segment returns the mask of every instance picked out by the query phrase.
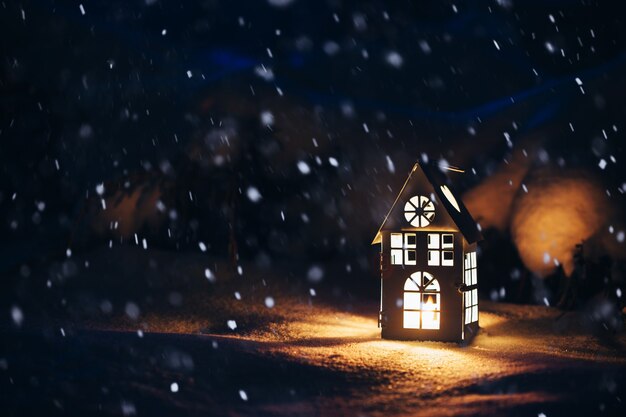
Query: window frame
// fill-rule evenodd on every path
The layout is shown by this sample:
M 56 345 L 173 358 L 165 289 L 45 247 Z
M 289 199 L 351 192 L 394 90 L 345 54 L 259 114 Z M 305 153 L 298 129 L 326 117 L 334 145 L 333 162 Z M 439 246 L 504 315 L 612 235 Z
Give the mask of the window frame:
M 441 329 L 441 288 L 438 281 L 432 274 L 422 271 L 412 273 L 405 281 L 403 288 L 403 328 L 414 330 L 437 330 Z M 424 318 L 424 313 L 433 314 L 433 320 L 425 323 Z M 428 303 L 428 297 L 433 297 L 434 301 L 431 308 L 424 308 Z
M 470 324 L 478 321 L 479 317 L 477 283 L 477 264 L 476 251 L 465 253 L 464 260 L 464 271 L 463 275 L 464 283 L 467 287 L 474 287 L 465 291 L 463 300 L 464 304 L 464 324 Z

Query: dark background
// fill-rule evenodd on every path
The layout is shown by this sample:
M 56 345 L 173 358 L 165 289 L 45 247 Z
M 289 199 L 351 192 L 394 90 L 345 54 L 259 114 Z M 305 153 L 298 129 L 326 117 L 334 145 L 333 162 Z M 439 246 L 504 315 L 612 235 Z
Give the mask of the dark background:
M 313 281 L 321 268 L 323 280 L 375 299 L 377 255 L 370 242 L 414 161 L 444 161 L 467 170 L 453 181 L 461 194 L 487 178 L 511 153 L 504 132 L 515 142 L 537 137 L 545 156 L 561 166 L 586 168 L 599 175 L 618 208 L 623 202 L 623 144 L 625 44 L 623 10 L 619 2 L 583 1 L 424 1 L 420 2 L 346 1 L 87 1 L 81 2 L 43 0 L 0 3 L 0 109 L 0 270 L 7 288 L 23 288 L 7 304 L 29 298 L 29 290 L 19 286 L 37 276 L 75 275 L 82 265 L 64 264 L 69 248 L 74 256 L 109 246 L 143 246 L 176 253 L 199 253 L 199 241 L 207 245 L 207 256 L 230 260 L 233 270 L 245 261 L 267 269 L 285 265 L 295 280 Z M 480 258 L 491 270 L 483 276 L 483 294 L 496 292 L 524 269 L 506 232 L 484 231 L 489 238 Z M 156 200 L 125 212 L 125 232 L 112 231 L 110 217 L 103 220 L 98 185 L 103 184 L 109 210 L 135 190 L 157 191 L 162 204 L 157 220 L 149 221 Z M 537 302 L 536 296 L 520 290 L 503 297 L 510 301 Z M 324 265 L 338 265 L 341 272 L 328 279 Z M 257 203 L 247 198 L 252 186 L 263 197 Z M 616 158 L 600 171 L 598 160 Z M 116 254 L 109 262 L 122 262 Z
M 252 0 L 248 1 L 84 0 L 0 1 L 0 414 L 5 415 L 410 415 L 624 415 L 624 293 L 626 289 L 624 132 L 626 111 L 626 15 L 621 1 L 504 0 L 484 1 Z M 461 167 L 466 173 L 449 175 L 450 182 L 481 225 L 484 239 L 478 247 L 482 328 L 474 345 L 458 346 L 424 342 L 381 342 L 376 323 L 380 285 L 378 247 L 370 244 L 414 163 Z M 533 246 L 545 237 L 562 243 L 558 255 L 570 256 L 579 240 L 557 240 L 569 230 L 584 231 L 585 251 L 568 274 L 550 258 L 533 269 L 523 254 L 544 255 Z M 524 241 L 510 224 L 536 205 L 540 212 Z

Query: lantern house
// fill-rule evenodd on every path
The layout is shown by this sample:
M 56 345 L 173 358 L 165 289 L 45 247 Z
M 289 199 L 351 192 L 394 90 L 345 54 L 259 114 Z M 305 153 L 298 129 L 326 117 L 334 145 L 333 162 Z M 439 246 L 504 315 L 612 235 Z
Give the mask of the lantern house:
M 477 242 L 482 238 L 478 226 L 460 199 L 456 197 L 449 187 L 447 177 L 441 170 L 416 163 L 371 244 L 381 244 L 381 294 L 379 320 L 382 338 L 391 339 L 407 339 L 457 342 L 468 341 L 476 334 L 478 327 L 477 260 L 476 252 Z

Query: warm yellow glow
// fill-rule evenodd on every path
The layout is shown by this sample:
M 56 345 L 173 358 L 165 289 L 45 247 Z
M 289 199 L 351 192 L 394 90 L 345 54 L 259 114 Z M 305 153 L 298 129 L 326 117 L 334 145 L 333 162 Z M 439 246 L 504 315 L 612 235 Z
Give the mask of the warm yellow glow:
M 596 182 L 591 178 L 586 178 L 570 172 L 568 178 L 562 173 L 545 172 L 537 175 L 536 179 L 529 180 L 527 184 L 527 192 L 521 192 L 516 199 L 510 225 L 511 235 L 523 262 L 534 274 L 544 277 L 551 275 L 561 264 L 566 275 L 571 275 L 574 269 L 574 251 L 575 245 L 584 241 L 596 233 L 604 223 L 611 210 L 603 186 Z
M 465 170 L 455 166 L 449 165 L 443 168 L 447 169 L 446 170 L 454 172 L 463 173 L 465 172 Z
M 426 301 L 422 307 L 422 328 L 427 329 L 440 329 L 440 312 L 436 311 L 437 305 L 433 301 L 435 295 L 425 295 Z
M 403 327 L 406 329 L 440 329 L 440 287 L 438 282 L 430 273 L 424 272 L 415 272 L 405 281 L 403 306 L 404 310 L 403 319 Z
M 409 329 L 419 329 L 420 327 L 420 315 L 421 315 L 419 311 L 404 311 L 404 318 L 403 325 L 404 323 L 404 328 Z

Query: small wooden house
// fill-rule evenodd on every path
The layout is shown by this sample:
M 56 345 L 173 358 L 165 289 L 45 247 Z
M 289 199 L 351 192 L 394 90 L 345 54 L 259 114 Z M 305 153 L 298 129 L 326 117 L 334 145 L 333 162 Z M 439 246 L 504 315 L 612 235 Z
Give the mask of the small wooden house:
M 462 342 L 471 339 L 478 329 L 477 258 L 476 254 L 477 242 L 482 238 L 477 224 L 461 201 L 450 189 L 447 177 L 441 170 L 416 163 L 372 242 L 381 246 L 381 306 L 379 316 L 382 337 L 388 339 L 406 339 Z

